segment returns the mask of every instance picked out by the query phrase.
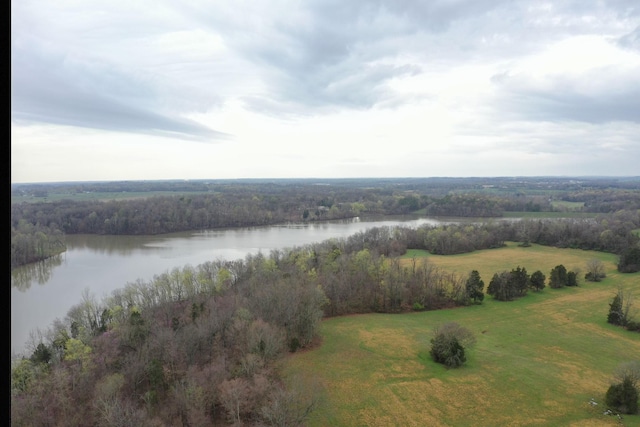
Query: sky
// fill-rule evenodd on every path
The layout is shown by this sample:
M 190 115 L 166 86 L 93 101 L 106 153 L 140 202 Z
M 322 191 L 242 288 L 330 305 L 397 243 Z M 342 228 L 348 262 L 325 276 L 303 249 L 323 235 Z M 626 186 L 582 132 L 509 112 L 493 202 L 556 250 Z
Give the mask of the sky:
M 588 1 L 412 0 L 233 0 L 11 0 L 11 183 L 174 179 L 541 176 L 640 176 L 640 3 L 636 0 Z

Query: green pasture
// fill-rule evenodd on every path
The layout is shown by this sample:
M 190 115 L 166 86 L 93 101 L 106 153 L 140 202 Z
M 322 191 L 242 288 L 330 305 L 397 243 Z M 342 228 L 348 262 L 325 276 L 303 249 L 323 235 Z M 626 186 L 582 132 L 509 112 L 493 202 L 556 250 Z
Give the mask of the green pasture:
M 324 388 L 322 401 L 308 422 L 309 426 L 595 426 L 620 425 L 615 417 L 604 415 L 604 396 L 616 367 L 621 363 L 640 358 L 640 335 L 605 323 L 609 304 L 619 285 L 633 294 L 640 309 L 640 273 L 620 275 L 615 269 L 616 256 L 597 252 L 552 248 L 535 245 L 524 249 L 510 242 L 507 247 L 453 256 L 435 256 L 422 252 L 410 253 L 403 262 L 426 262 L 465 274 L 476 268 L 487 285 L 494 272 L 525 266 L 529 273 L 539 269 L 547 275 L 554 266 L 562 264 L 570 270 L 584 267 L 588 259 L 597 258 L 606 264 L 607 278 L 599 283 L 581 282 L 578 288 L 546 289 L 512 302 L 498 302 L 487 296 L 482 305 L 437 311 L 400 314 L 372 314 L 330 318 L 322 323 L 320 344 L 315 348 L 292 355 L 285 361 L 286 374 L 317 378 Z M 468 363 L 461 368 L 449 370 L 431 360 L 428 353 L 432 331 L 438 324 L 454 321 L 473 331 L 477 339 L 476 345 L 467 351 Z M 623 417 L 623 426 L 640 426 L 640 415 Z M 592 398 L 597 402 L 596 406 L 589 403 Z
M 584 202 L 573 202 L 561 200 L 556 200 L 551 202 L 552 207 L 556 209 L 575 210 L 579 210 L 583 208 L 584 206 Z
M 598 213 L 584 212 L 576 212 L 572 211 L 558 212 L 525 212 L 505 211 L 503 215 L 504 217 L 509 218 L 538 219 L 551 218 L 555 219 L 560 218 L 593 218 L 597 217 Z
M 31 195 L 19 196 L 11 195 L 11 204 L 26 202 L 30 203 L 45 202 L 51 202 L 63 200 L 82 201 L 98 201 L 125 200 L 147 198 L 158 196 L 170 196 L 196 194 L 196 195 L 205 194 L 202 192 L 187 192 L 165 191 L 144 191 L 140 192 L 97 192 L 75 193 L 68 192 L 62 193 L 50 193 L 45 197 L 39 197 Z

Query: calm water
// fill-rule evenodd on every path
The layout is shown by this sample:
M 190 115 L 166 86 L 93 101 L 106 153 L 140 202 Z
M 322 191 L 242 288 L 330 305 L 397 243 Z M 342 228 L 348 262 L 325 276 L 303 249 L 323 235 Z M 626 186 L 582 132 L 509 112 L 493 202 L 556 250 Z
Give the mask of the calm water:
M 423 218 L 419 219 L 353 220 L 329 222 L 317 224 L 298 224 L 170 234 L 158 236 L 117 236 L 67 235 L 67 250 L 64 254 L 41 263 L 20 268 L 12 272 L 11 311 L 11 344 L 12 354 L 22 352 L 31 334 L 38 329 L 45 331 L 56 318 L 63 319 L 70 308 L 81 301 L 83 292 L 87 290 L 99 301 L 113 291 L 139 279 L 148 280 L 175 267 L 182 267 L 188 264 L 195 266 L 207 261 L 240 259 L 251 253 L 263 252 L 266 256 L 271 250 L 304 245 L 332 238 L 346 237 L 373 227 L 401 225 L 415 227 L 425 224 L 441 224 L 448 221 Z

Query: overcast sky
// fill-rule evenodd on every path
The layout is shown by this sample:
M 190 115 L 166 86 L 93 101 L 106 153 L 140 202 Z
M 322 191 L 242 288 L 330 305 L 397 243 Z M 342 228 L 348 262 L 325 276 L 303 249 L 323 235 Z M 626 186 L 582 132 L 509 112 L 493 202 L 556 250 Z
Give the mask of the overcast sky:
M 11 182 L 108 180 L 311 177 L 422 177 L 443 176 L 640 175 L 640 3 L 636 0 L 589 1 L 407 0 L 252 1 L 168 0 L 12 0 L 12 58 Z

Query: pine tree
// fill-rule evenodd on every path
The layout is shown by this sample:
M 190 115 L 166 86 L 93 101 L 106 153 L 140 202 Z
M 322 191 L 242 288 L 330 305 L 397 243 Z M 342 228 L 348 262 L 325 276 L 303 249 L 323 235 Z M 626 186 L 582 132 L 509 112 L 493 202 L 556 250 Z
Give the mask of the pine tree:
M 611 385 L 606 394 L 605 400 L 608 407 L 616 411 L 626 414 L 636 414 L 638 411 L 638 391 L 630 378 L 626 378 L 620 383 Z
M 484 290 L 484 283 L 480 276 L 479 272 L 476 270 L 472 270 L 466 282 L 466 290 L 468 297 L 472 299 L 475 303 L 483 301 L 484 297 L 483 288 Z
M 550 273 L 549 286 L 552 288 L 559 288 L 563 287 L 567 285 L 567 272 L 566 268 L 562 265 L 558 265 L 552 269 Z
M 536 291 L 541 291 L 545 286 L 545 282 L 546 278 L 544 274 L 539 270 L 538 270 L 531 275 L 529 281 L 529 286 Z
M 610 304 L 610 308 L 607 320 L 608 323 L 616 325 L 624 325 L 624 319 L 622 307 L 623 302 L 620 293 L 617 293 Z

